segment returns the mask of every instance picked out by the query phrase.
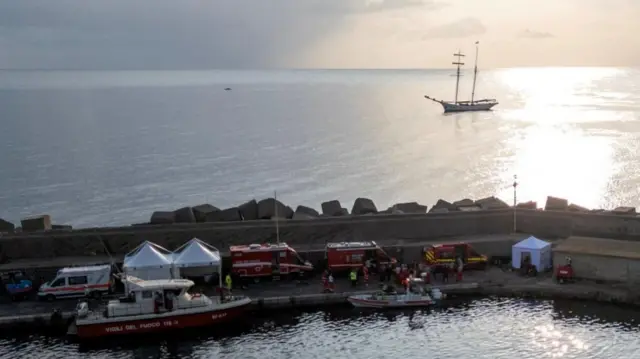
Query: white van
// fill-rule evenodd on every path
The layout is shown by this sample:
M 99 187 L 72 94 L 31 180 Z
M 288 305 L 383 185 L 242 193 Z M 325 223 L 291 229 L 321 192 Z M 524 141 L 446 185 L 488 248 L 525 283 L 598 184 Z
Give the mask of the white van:
M 54 300 L 60 298 L 84 297 L 87 293 L 93 297 L 98 298 L 103 294 L 111 292 L 113 288 L 113 282 L 111 278 L 111 265 L 98 265 L 97 266 L 69 267 L 60 269 L 54 279 L 44 284 L 39 288 L 38 295 L 39 299 Z

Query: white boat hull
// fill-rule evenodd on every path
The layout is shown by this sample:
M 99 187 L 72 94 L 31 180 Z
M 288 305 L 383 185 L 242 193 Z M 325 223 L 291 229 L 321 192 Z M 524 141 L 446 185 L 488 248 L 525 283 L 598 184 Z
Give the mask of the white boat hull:
M 429 307 L 434 305 L 434 300 L 428 295 L 410 295 L 401 294 L 397 295 L 355 295 L 348 297 L 348 300 L 353 306 L 361 308 L 376 308 L 380 309 L 389 308 Z

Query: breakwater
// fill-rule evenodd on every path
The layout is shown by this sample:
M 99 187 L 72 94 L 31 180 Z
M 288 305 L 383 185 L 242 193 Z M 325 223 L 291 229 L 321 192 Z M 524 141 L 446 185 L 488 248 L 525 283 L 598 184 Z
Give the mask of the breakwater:
M 341 210 L 336 216 L 306 214 L 305 219 L 295 218 L 295 213 L 302 213 L 299 208 L 291 214 L 291 219 L 279 219 L 280 240 L 306 250 L 323 248 L 326 242 L 362 240 L 372 240 L 381 242 L 408 243 L 451 237 L 504 234 L 513 233 L 514 209 L 492 197 L 477 201 L 465 200 L 452 203 L 440 201 L 426 213 L 426 206 L 408 203 L 406 208 L 412 208 L 421 213 L 405 213 L 398 204 L 387 211 L 376 212 L 372 201 L 359 201 L 365 203 L 351 210 L 360 213 L 347 215 Z M 25 232 L 5 231 L 0 239 L 0 258 L 4 263 L 20 260 L 33 260 L 114 255 L 119 256 L 124 255 L 144 241 L 148 240 L 170 249 L 176 248 L 193 237 L 197 237 L 224 251 L 231 245 L 276 241 L 276 227 L 273 219 L 243 220 L 231 221 L 135 225 L 113 228 L 70 229 L 66 228 Z M 573 209 L 566 201 L 550 197 L 543 211 L 534 204 L 522 204 L 515 209 L 517 231 L 547 238 L 563 238 L 573 235 L 627 239 L 640 238 L 640 218 L 633 211 L 606 212 Z M 289 208 L 272 199 L 267 204 L 273 205 L 272 212 L 262 214 L 275 216 L 275 206 Z M 333 203 L 333 209 L 338 208 L 340 203 Z M 197 210 L 188 209 L 195 216 Z M 326 213 L 331 213 L 325 202 Z

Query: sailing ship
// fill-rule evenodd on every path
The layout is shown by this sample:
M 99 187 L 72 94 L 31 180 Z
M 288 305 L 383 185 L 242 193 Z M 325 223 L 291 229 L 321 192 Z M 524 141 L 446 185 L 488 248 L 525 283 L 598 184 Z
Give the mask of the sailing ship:
M 497 100 L 493 99 L 485 99 L 475 100 L 475 93 L 476 83 L 478 68 L 477 69 L 478 59 L 478 53 L 479 51 L 478 46 L 479 42 L 476 42 L 476 53 L 474 71 L 473 83 L 471 97 L 471 101 L 458 101 L 459 89 L 459 85 L 461 74 L 461 68 L 464 64 L 461 59 L 466 56 L 459 51 L 453 55 L 457 58 L 452 64 L 457 66 L 456 76 L 455 97 L 453 102 L 438 100 L 429 96 L 425 95 L 425 98 L 438 103 L 442 105 L 445 113 L 458 112 L 483 111 L 488 111 L 498 104 Z

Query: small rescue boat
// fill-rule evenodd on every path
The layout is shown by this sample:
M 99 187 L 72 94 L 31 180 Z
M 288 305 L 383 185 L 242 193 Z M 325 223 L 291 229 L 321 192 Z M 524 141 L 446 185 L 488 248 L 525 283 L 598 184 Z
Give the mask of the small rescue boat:
M 409 290 L 405 293 L 398 294 L 381 291 L 373 294 L 369 294 L 353 295 L 347 298 L 348 302 L 356 307 L 363 308 L 376 308 L 380 309 L 393 308 L 426 307 L 432 306 L 442 300 L 444 296 L 438 288 L 433 288 L 429 289 L 425 288 L 423 279 L 410 279 Z
M 209 297 L 199 294 L 190 294 L 186 292 L 194 285 L 193 281 L 182 279 L 152 280 L 146 281 L 131 277 L 126 277 L 129 296 L 109 301 L 104 311 L 91 311 L 86 301 L 79 303 L 75 320 L 69 329 L 69 334 L 73 334 L 82 339 L 116 335 L 144 333 L 208 326 L 222 323 L 242 315 L 251 301 L 248 297 L 232 296 Z

